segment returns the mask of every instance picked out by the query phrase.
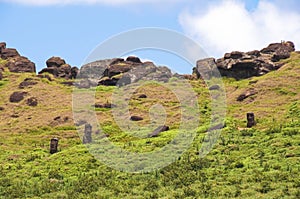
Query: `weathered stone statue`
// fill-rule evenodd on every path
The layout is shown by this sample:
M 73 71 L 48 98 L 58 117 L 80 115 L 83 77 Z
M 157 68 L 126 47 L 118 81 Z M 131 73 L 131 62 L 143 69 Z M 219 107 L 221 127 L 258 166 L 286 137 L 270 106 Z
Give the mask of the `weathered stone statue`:
M 85 128 L 84 132 L 83 141 L 84 144 L 89 143 L 93 142 L 92 141 L 92 126 L 89 124 L 85 124 Z
M 58 152 L 58 143 L 59 139 L 57 138 L 52 138 L 50 142 L 50 154 L 53 154 Z
M 247 113 L 247 128 L 250 128 L 256 125 L 254 113 Z

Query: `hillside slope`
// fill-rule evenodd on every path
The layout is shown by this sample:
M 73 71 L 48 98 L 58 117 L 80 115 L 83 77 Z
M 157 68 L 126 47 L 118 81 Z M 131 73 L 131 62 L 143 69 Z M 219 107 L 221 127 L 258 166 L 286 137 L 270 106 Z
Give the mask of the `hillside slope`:
M 0 83 L 0 151 L 0 198 L 189 198 L 300 198 L 300 181 L 298 177 L 300 173 L 300 70 L 300 53 L 293 53 L 289 59 L 281 61 L 286 64 L 278 70 L 262 76 L 237 81 L 229 78 L 224 78 L 228 107 L 226 126 L 213 150 L 204 158 L 200 158 L 198 154 L 208 127 L 210 108 L 209 90 L 201 80 L 189 80 L 198 96 L 201 113 L 200 121 L 202 125 L 198 128 L 198 134 L 193 144 L 184 156 L 165 168 L 151 173 L 133 174 L 113 170 L 92 156 L 81 142 L 72 118 L 72 94 L 73 88 L 62 83 L 70 80 L 56 79 L 49 75 L 50 79 L 38 77 L 31 73 L 11 73 L 6 68 Z M 137 123 L 142 126 L 149 122 L 148 110 L 153 104 L 160 103 L 164 106 L 168 115 L 166 123 L 171 129 L 155 138 L 138 139 L 127 135 L 115 124 L 110 108 L 96 108 L 96 113 L 105 133 L 111 141 L 129 151 L 141 152 L 155 150 L 170 142 L 176 134 L 180 119 L 180 107 L 177 99 L 170 91 L 155 84 L 151 84 L 140 88 L 129 102 L 131 114 L 143 116 L 144 120 Z M 95 103 L 102 104 L 111 102 L 111 95 L 116 87 L 97 86 Z M 254 112 L 257 118 L 257 126 L 246 130 L 246 112 Z M 54 137 L 59 137 L 59 153 L 49 155 L 49 140 Z M 20 102 L 10 102 L 10 96 L 15 92 L 28 92 Z M 241 101 L 236 100 L 246 91 L 253 91 L 253 95 Z M 37 106 L 28 106 L 27 101 L 33 97 L 38 101 Z M 24 81 L 37 83 L 23 88 L 18 87 Z M 139 94 L 147 95 L 146 99 L 138 99 Z

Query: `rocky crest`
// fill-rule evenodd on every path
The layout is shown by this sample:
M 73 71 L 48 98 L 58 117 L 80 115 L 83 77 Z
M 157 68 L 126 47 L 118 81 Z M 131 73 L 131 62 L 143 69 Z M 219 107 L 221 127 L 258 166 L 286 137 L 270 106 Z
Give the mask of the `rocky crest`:
M 82 82 L 80 87 L 84 87 L 100 85 L 113 86 L 119 86 L 137 82 L 141 80 L 147 81 L 148 80 L 152 80 L 166 82 L 173 76 L 171 70 L 166 67 L 157 66 L 150 62 L 143 62 L 137 57 L 130 56 L 125 60 L 121 58 L 102 60 L 90 63 L 83 66 L 80 70 L 78 78 L 84 78 L 89 79 Z
M 65 60 L 59 57 L 50 57 L 46 62 L 47 68 L 41 69 L 43 70 L 39 72 L 39 74 L 48 73 L 52 74 L 54 77 L 59 78 L 71 79 L 75 79 L 78 73 L 79 69 L 76 67 L 72 67 L 68 64 L 67 64 Z
M 256 50 L 248 52 L 243 52 L 235 51 L 230 53 L 226 53 L 223 58 L 218 59 L 210 58 L 204 59 L 197 61 L 197 66 L 193 70 L 194 74 L 196 74 L 197 78 L 200 78 L 202 74 L 210 75 L 211 69 L 217 67 L 221 75 L 234 78 L 238 80 L 255 76 L 260 76 L 272 71 L 279 69 L 283 65 L 279 61 L 283 59 L 289 58 L 291 52 L 295 51 L 295 47 L 292 42 L 288 41 L 289 42 L 274 43 L 265 48 L 260 51 Z M 198 72 L 201 71 L 201 74 Z
M 34 63 L 30 61 L 27 57 L 21 56 L 17 50 L 13 48 L 6 48 L 6 44 L 5 42 L 1 42 L 0 45 L 0 58 L 6 61 L 4 66 L 0 67 L 0 68 L 5 67 L 7 67 L 8 68 L 10 72 L 14 72 L 18 73 L 29 72 L 34 73 L 36 72 L 36 68 Z M 1 78 L 2 74 L 0 74 L 0 76 Z

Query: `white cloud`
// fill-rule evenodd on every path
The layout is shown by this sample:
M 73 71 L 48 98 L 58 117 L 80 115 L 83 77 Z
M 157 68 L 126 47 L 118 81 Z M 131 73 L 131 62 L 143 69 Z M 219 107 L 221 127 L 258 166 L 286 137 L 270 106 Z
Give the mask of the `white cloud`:
M 84 4 L 91 5 L 95 4 L 114 5 L 123 5 L 130 4 L 153 3 L 159 3 L 162 1 L 158 0 L 0 0 L 0 2 L 4 2 L 21 4 L 28 5 L 40 6 L 59 5 L 76 5 L 80 4 L 80 5 Z M 166 3 L 179 2 L 184 2 L 181 0 L 165 0 Z
M 229 52 L 234 50 L 247 51 L 256 49 L 260 49 L 273 42 L 280 42 L 281 40 L 292 41 L 300 48 L 300 12 L 292 9 L 287 5 L 285 10 L 277 1 L 268 1 L 264 0 L 260 1 L 256 9 L 250 12 L 245 8 L 245 4 L 241 1 L 233 0 L 223 0 L 216 3 L 212 3 L 206 10 L 200 9 L 198 14 L 187 9 L 179 15 L 179 21 L 186 33 L 200 43 L 210 56 L 221 57 L 225 52 Z

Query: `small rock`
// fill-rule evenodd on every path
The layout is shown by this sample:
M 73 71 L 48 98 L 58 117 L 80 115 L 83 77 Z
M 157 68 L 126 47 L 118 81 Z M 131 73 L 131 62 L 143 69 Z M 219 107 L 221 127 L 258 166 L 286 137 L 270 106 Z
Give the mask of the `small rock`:
M 137 98 L 147 98 L 147 95 L 143 94 L 142 94 Z
M 6 110 L 4 108 L 4 107 L 0 107 L 0 111 Z
M 23 82 L 19 84 L 19 88 L 21 89 L 25 89 L 24 88 L 32 86 L 37 84 L 37 82 L 34 82 L 33 79 L 29 78 L 26 78 Z
M 97 108 L 113 108 L 117 106 L 115 105 L 110 103 L 107 103 L 103 104 L 95 104 L 94 107 Z
M 10 97 L 9 101 L 13 103 L 17 103 L 23 100 L 25 95 L 28 93 L 26 92 L 14 92 Z
M 219 90 L 220 88 L 220 86 L 218 85 L 214 85 L 210 87 L 209 86 L 209 90 Z
M 252 89 L 245 91 L 245 92 L 238 96 L 237 101 L 244 101 L 245 99 L 258 93 L 258 92 L 253 89 Z
M 34 107 L 38 105 L 38 100 L 34 97 L 30 97 L 32 98 L 27 99 L 27 105 L 30 106 Z
M 161 126 L 155 129 L 152 133 L 147 136 L 149 137 L 156 137 L 161 133 L 169 130 L 169 127 L 164 125 L 165 126 Z
M 139 116 L 131 116 L 130 120 L 133 121 L 139 121 L 143 120 L 143 118 Z

